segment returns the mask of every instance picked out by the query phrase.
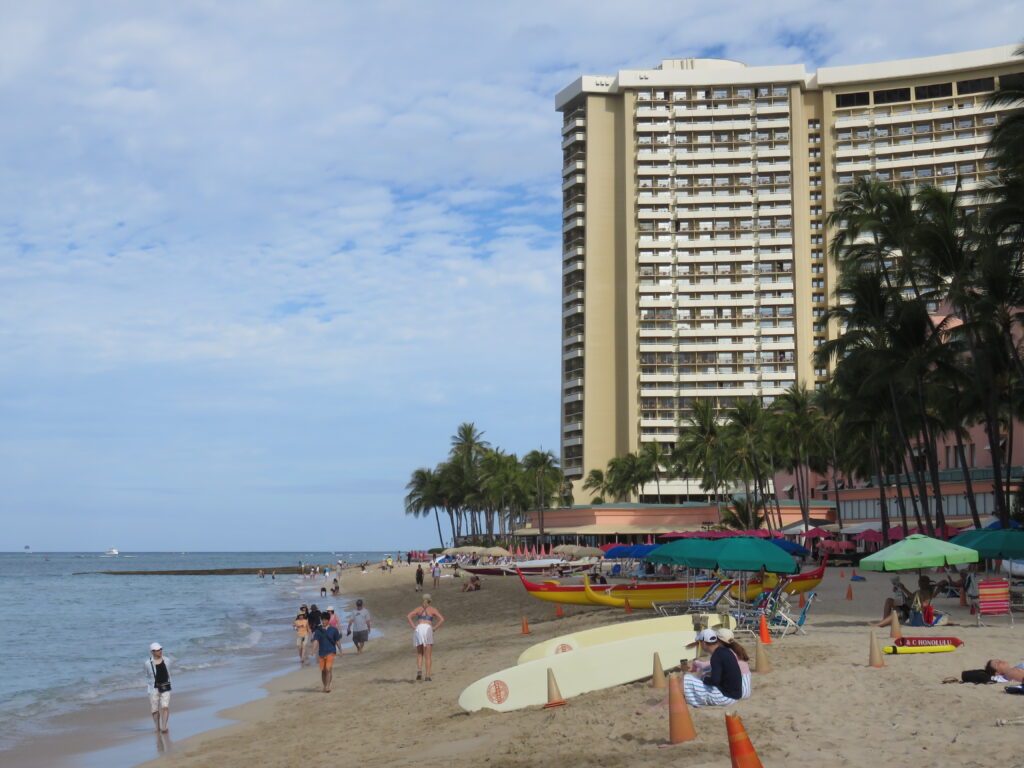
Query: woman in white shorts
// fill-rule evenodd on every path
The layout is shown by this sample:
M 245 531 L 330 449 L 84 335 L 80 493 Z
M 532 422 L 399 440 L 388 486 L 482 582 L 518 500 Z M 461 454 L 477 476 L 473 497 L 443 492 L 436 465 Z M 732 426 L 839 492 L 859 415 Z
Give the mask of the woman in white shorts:
M 409 612 L 407 619 L 414 631 L 413 640 L 417 655 L 417 669 L 416 680 L 431 681 L 432 661 L 432 647 L 434 640 L 434 631 L 441 627 L 445 620 L 441 613 L 433 607 L 431 595 L 423 594 L 422 605 Z

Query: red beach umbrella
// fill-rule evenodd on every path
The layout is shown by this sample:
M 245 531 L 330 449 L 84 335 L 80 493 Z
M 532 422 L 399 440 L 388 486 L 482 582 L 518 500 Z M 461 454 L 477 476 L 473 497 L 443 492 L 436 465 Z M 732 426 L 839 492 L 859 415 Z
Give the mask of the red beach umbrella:
M 821 538 L 832 538 L 833 534 L 819 527 L 815 527 L 800 535 L 806 539 Z

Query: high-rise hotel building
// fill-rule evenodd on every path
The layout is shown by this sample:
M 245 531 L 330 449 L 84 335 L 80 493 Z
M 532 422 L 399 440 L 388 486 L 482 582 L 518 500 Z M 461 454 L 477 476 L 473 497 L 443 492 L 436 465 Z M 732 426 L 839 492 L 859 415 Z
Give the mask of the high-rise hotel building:
M 708 398 L 724 411 L 740 398 L 759 397 L 768 403 L 797 381 L 812 385 L 827 373 L 813 368 L 812 353 L 828 332 L 816 325 L 832 298 L 826 219 L 839 188 L 866 174 L 891 183 L 939 185 L 974 190 L 994 172 L 983 151 L 1001 110 L 986 106 L 986 100 L 1002 81 L 1024 71 L 1024 63 L 1009 46 L 944 56 L 806 71 L 802 65 L 748 67 L 738 62 L 715 59 L 668 59 L 655 69 L 621 71 L 615 76 L 582 76 L 556 96 L 556 107 L 563 115 L 563 269 L 561 449 L 563 468 L 572 481 L 651 440 L 672 444 L 695 401 Z M 666 502 L 704 498 L 699 488 L 678 481 L 661 491 Z M 578 502 L 589 500 L 576 483 Z

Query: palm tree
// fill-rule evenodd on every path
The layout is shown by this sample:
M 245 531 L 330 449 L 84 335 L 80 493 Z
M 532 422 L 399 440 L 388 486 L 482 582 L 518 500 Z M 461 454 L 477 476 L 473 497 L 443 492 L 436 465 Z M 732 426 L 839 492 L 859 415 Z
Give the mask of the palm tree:
M 656 484 L 658 504 L 661 504 L 660 480 L 662 468 L 670 462 L 671 454 L 662 443 L 655 441 L 643 443 L 640 453 L 641 464 L 645 474 L 652 474 Z
M 523 458 L 522 463 L 528 483 L 535 494 L 534 498 L 539 515 L 540 533 L 539 545 L 543 545 L 546 541 L 545 534 L 545 511 L 554 495 L 561 486 L 564 478 L 558 464 L 558 460 L 552 451 L 540 449 L 528 452 Z
M 700 400 L 694 403 L 691 415 L 685 419 L 680 428 L 672 459 L 676 475 L 701 478 L 702 489 L 711 493 L 717 506 L 719 506 L 719 491 L 726 486 L 731 463 L 736 458 L 725 451 L 725 439 L 713 403 L 709 400 Z
M 620 501 L 628 500 L 632 495 L 638 495 L 641 487 L 653 478 L 653 470 L 640 458 L 639 454 L 630 452 L 620 456 L 612 458 L 608 463 L 605 475 L 608 486 L 614 496 Z
M 816 437 L 818 433 L 817 416 L 809 391 L 802 385 L 793 385 L 774 402 L 775 409 L 780 418 L 780 431 L 789 447 L 789 468 L 794 474 L 794 484 L 804 526 L 810 528 L 809 502 L 810 498 L 810 470 L 813 456 L 817 450 Z
M 721 513 L 721 524 L 728 528 L 739 530 L 755 530 L 760 528 L 767 520 L 763 505 L 757 499 L 733 497 L 730 501 L 731 506 Z
M 592 491 L 596 494 L 591 501 L 592 504 L 604 504 L 605 500 L 604 495 L 609 492 L 604 471 L 595 468 L 590 470 L 582 484 L 582 490 Z
M 428 468 L 419 468 L 413 472 L 412 476 L 406 487 L 408 493 L 405 498 L 405 508 L 406 514 L 416 517 L 424 516 L 433 510 L 439 538 L 439 543 L 442 548 L 444 544 L 438 513 L 438 509 L 442 504 L 440 494 L 440 486 L 439 479 L 436 473 Z

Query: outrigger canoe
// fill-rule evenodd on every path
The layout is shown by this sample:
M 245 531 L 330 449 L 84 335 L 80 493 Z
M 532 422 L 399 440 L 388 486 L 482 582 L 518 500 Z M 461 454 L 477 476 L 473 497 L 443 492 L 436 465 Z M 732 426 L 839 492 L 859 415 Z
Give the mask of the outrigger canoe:
M 587 594 L 588 584 L 565 585 L 554 582 L 537 583 L 529 581 L 519 572 L 524 587 L 531 596 L 544 601 L 572 605 L 608 605 L 622 608 L 627 598 L 633 608 L 651 608 L 653 603 L 670 602 L 696 599 L 702 596 L 715 581 L 709 580 L 682 582 L 648 582 L 624 583 L 596 590 L 589 588 L 590 593 L 597 596 L 596 600 Z M 791 594 L 805 593 L 817 587 L 823 577 L 826 563 L 824 559 L 818 568 L 791 576 L 783 576 L 786 581 L 784 591 Z M 762 590 L 774 588 L 778 582 L 778 575 L 768 573 L 763 579 L 756 577 L 748 581 L 743 599 L 752 601 Z M 739 590 L 739 582 L 733 582 L 731 595 L 736 596 Z

